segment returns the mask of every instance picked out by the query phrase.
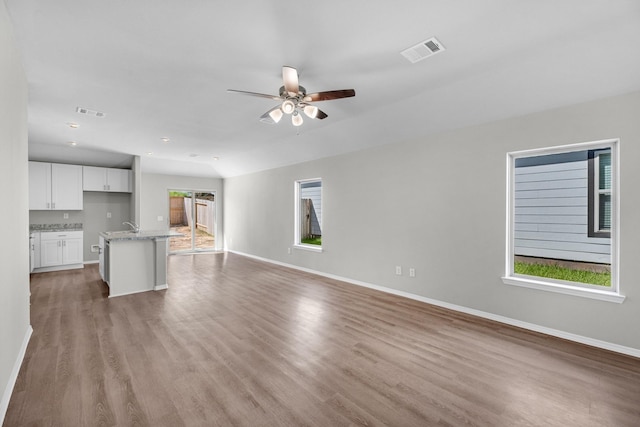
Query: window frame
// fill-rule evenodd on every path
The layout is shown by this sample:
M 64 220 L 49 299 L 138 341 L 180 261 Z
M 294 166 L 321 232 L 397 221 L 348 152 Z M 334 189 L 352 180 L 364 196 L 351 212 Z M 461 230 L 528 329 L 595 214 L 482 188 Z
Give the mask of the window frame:
M 506 189 L 506 232 L 505 273 L 502 279 L 504 284 L 517 286 L 576 296 L 618 303 L 622 303 L 626 297 L 620 293 L 621 288 L 619 282 L 619 197 L 619 152 L 620 138 L 534 149 L 510 152 L 506 155 L 507 184 Z M 612 168 L 611 181 L 611 228 L 610 233 L 611 243 L 611 288 L 603 289 L 598 286 L 583 285 L 572 282 L 533 276 L 515 275 L 514 271 L 515 235 L 515 167 L 516 159 L 528 157 L 557 154 L 580 151 L 601 150 L 609 148 L 611 151 L 611 164 Z
M 323 252 L 323 245 L 315 245 L 303 243 L 301 241 L 301 195 L 302 185 L 307 183 L 318 182 L 320 183 L 320 206 L 321 210 L 324 203 L 323 188 L 323 182 L 322 178 L 310 178 L 306 179 L 296 180 L 294 184 L 294 241 L 293 246 L 294 248 L 317 252 Z M 321 216 L 320 221 L 320 225 L 321 231 L 323 227 L 322 223 L 323 221 Z

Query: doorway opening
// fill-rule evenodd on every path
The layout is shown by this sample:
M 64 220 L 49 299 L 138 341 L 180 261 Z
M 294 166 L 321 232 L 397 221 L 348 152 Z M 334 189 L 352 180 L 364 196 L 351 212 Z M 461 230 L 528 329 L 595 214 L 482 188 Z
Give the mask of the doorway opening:
M 216 247 L 216 241 L 217 223 L 215 191 L 175 190 L 169 190 L 168 194 L 169 200 L 169 207 L 170 229 L 183 235 L 183 237 L 172 237 L 169 241 L 169 253 L 204 251 L 214 251 Z

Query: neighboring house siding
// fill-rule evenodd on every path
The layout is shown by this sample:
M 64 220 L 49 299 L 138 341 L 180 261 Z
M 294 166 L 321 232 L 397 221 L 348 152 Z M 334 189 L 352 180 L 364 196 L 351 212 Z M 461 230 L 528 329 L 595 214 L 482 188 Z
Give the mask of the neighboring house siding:
M 588 174 L 587 151 L 559 155 L 520 159 L 516 160 L 515 177 L 515 230 L 514 253 L 518 255 L 600 263 L 610 263 L 610 239 L 588 237 Z
M 301 185 L 301 199 L 311 199 L 311 234 L 321 236 L 322 213 L 321 192 L 321 183 L 317 182 L 306 184 Z

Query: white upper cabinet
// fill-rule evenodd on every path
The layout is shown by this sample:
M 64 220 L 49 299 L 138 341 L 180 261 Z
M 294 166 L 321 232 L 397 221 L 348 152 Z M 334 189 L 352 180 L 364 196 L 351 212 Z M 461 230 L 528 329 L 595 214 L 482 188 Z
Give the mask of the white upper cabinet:
M 82 166 L 50 163 L 34 162 L 29 162 L 29 190 L 30 210 L 83 210 L 82 177 Z
M 87 166 L 83 166 L 83 191 L 114 192 L 131 192 L 131 170 L 108 168 Z
M 51 210 L 51 163 L 29 162 L 29 210 Z
M 83 210 L 82 175 L 82 167 L 76 165 L 56 164 L 52 164 L 52 183 L 51 187 L 52 197 L 52 209 L 59 210 Z

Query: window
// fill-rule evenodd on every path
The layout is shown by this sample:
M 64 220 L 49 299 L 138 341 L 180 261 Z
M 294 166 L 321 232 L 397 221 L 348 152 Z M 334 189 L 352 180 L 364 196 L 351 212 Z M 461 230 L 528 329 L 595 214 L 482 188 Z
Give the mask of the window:
M 604 149 L 602 150 L 590 150 L 588 162 L 589 184 L 589 222 L 588 224 L 590 237 L 610 237 L 611 223 L 611 149 Z
M 618 213 L 617 178 L 617 160 L 618 140 L 603 141 L 508 153 L 507 158 L 508 179 L 507 194 L 507 250 L 504 283 L 621 303 L 625 298 L 619 293 L 618 272 L 617 217 Z
M 322 181 L 320 178 L 296 181 L 295 186 L 295 239 L 294 246 L 301 248 L 319 251 L 322 251 Z

